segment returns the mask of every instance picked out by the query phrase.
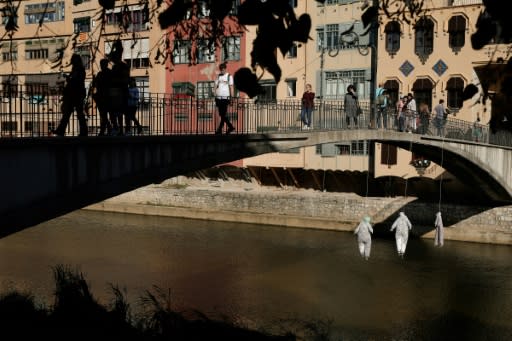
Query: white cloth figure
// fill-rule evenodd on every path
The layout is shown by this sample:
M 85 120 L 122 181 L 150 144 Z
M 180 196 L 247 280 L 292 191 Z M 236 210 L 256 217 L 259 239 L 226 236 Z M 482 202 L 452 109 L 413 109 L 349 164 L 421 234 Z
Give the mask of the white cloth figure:
M 357 236 L 359 251 L 361 256 L 368 260 L 370 256 L 371 246 L 371 233 L 373 233 L 372 227 L 370 223 L 370 217 L 366 216 L 358 225 L 354 232 Z
M 444 228 L 442 219 L 441 212 L 437 212 L 436 214 L 435 225 L 436 230 L 435 233 L 435 237 L 434 242 L 435 246 L 443 247 L 444 243 Z
M 400 212 L 398 217 L 392 225 L 390 231 L 396 230 L 395 235 L 397 251 L 399 256 L 403 257 L 407 245 L 409 233 L 408 231 L 412 229 L 412 225 L 408 218 L 404 213 L 405 212 Z

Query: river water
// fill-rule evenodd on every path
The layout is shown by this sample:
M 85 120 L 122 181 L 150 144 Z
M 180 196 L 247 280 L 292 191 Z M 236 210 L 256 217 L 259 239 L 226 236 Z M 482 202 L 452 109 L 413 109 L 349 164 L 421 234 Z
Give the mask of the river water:
M 51 268 L 60 263 L 81 270 L 97 298 L 106 303 L 110 297 L 109 282 L 126 289 L 128 299 L 135 311 L 140 297 L 155 286 L 170 291 L 173 305 L 179 310 L 183 308 L 196 309 L 213 317 L 225 315 L 248 326 L 271 330 L 277 326 L 294 331 L 304 331 L 305 322 L 313 321 L 327 332 L 333 340 L 512 340 L 512 247 L 447 241 L 443 248 L 434 248 L 432 240 L 410 239 L 404 259 L 399 258 L 394 250 L 394 238 L 374 238 L 370 261 L 365 261 L 359 257 L 355 238 L 351 233 L 288 228 L 86 211 L 77 211 L 0 239 L 0 292 L 14 289 L 31 292 L 39 300 L 50 305 L 54 286 Z

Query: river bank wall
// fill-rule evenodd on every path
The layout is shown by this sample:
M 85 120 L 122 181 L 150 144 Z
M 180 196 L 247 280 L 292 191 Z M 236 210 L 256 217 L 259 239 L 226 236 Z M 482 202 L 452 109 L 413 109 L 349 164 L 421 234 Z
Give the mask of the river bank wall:
M 414 197 L 361 197 L 352 193 L 338 193 L 280 188 L 271 188 L 235 181 L 195 181 L 182 177 L 166 180 L 161 184 L 143 187 L 87 207 L 84 209 L 150 215 L 157 215 L 184 218 L 283 226 L 288 227 L 322 229 L 342 231 L 353 231 L 361 219 L 367 215 L 371 217 L 376 236 L 393 235 L 388 230 L 400 211 L 404 211 L 413 224 L 413 235 L 424 238 L 434 238 L 434 222 L 436 212 L 441 211 L 445 228 L 445 239 L 472 242 L 512 245 L 512 206 L 493 207 L 467 206 L 438 202 L 423 202 Z

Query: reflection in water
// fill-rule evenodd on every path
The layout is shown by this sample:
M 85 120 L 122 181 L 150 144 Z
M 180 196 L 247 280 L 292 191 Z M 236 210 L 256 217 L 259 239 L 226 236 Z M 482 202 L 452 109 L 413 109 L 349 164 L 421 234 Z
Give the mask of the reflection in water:
M 136 308 L 137 299 L 154 285 L 170 289 L 175 300 L 175 308 L 195 308 L 205 313 L 226 314 L 251 326 L 268 327 L 283 319 L 315 320 L 332 321 L 331 334 L 346 339 L 442 339 L 456 336 L 460 339 L 512 339 L 512 267 L 510 247 L 446 241 L 444 248 L 434 248 L 432 240 L 413 239 L 409 241 L 405 258 L 401 259 L 396 255 L 393 238 L 373 240 L 372 255 L 368 262 L 359 257 L 355 236 L 349 233 L 272 227 L 254 225 L 79 211 L 0 239 L 0 292 L 10 289 L 29 290 L 38 298 L 49 300 L 54 290 L 51 269 L 56 263 L 80 267 L 96 296 L 103 300 L 109 299 L 108 282 L 127 288 L 129 302 Z

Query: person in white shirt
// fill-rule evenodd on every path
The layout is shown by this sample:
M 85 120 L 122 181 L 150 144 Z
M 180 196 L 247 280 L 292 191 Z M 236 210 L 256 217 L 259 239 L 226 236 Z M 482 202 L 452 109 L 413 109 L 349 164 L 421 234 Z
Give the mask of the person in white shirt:
M 358 247 L 360 254 L 365 260 L 369 260 L 371 249 L 371 234 L 373 233 L 373 229 L 370 223 L 370 216 L 365 216 L 363 220 L 358 225 L 354 232 L 357 236 Z
M 234 126 L 232 124 L 229 120 L 227 116 L 227 110 L 230 103 L 233 91 L 233 79 L 230 74 L 226 72 L 226 64 L 222 62 L 219 66 L 220 73 L 214 83 L 215 89 L 215 102 L 218 109 L 218 113 L 221 120 L 215 134 L 222 134 L 223 129 L 225 124 L 227 125 L 227 129 L 226 134 L 228 134 L 235 130 Z
M 408 240 L 409 235 L 409 231 L 412 229 L 412 225 L 410 221 L 404 212 L 400 212 L 398 218 L 394 222 L 391 227 L 390 231 L 396 230 L 395 235 L 397 252 L 400 257 L 403 257 L 405 252 Z
M 406 96 L 408 97 L 407 108 L 407 116 L 408 122 L 406 122 L 406 127 L 411 131 L 415 132 L 417 128 L 416 117 L 417 119 L 417 109 L 416 102 L 411 92 Z

